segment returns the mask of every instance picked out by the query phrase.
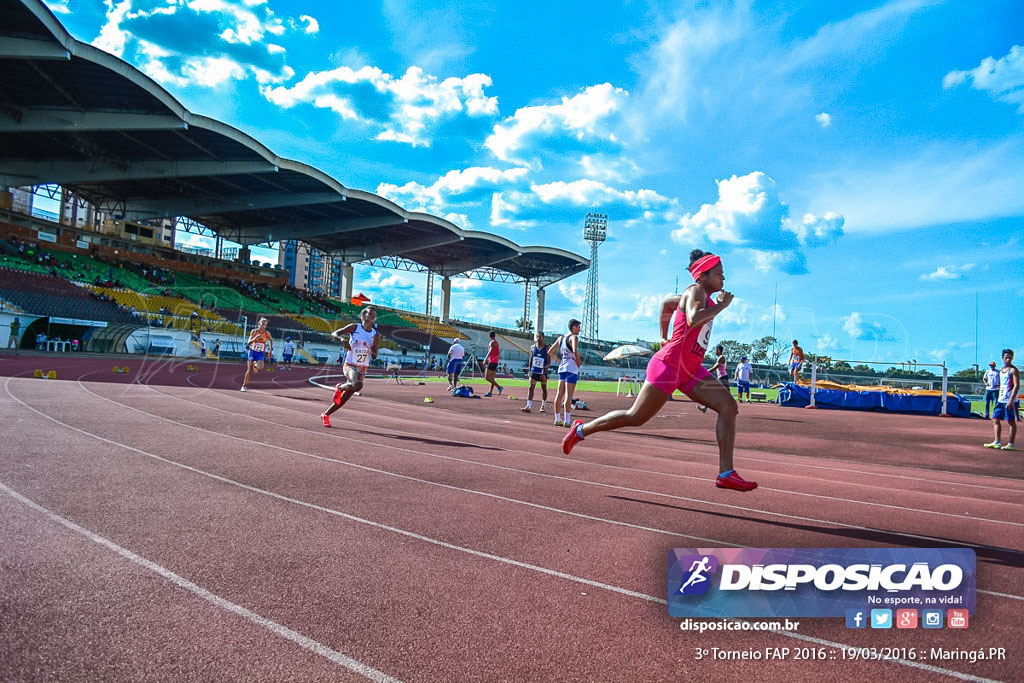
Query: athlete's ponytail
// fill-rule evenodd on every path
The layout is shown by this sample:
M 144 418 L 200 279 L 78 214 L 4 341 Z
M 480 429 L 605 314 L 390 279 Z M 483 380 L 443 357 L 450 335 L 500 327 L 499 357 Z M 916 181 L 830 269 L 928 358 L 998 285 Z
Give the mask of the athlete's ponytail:
M 705 252 L 699 249 L 695 249 L 690 252 L 690 258 L 689 265 L 692 266 L 696 261 L 705 256 L 712 255 L 710 252 Z

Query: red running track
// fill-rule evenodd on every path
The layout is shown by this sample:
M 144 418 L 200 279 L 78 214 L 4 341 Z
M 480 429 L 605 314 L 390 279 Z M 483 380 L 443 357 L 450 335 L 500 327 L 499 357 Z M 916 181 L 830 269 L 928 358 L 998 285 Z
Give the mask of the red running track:
M 715 489 L 714 417 L 677 401 L 643 429 L 595 436 L 564 457 L 550 415 L 521 414 L 522 401 L 452 399 L 440 385 L 387 385 L 376 379 L 323 429 L 318 420 L 330 393 L 309 383 L 310 369 L 259 375 L 243 395 L 239 364 L 151 361 L 81 357 L 0 356 L 0 413 L 6 428 L 0 467 L 0 583 L 0 677 L 4 680 L 225 680 L 701 680 L 861 678 L 1022 680 L 1018 633 L 1024 597 L 1024 484 L 1016 456 L 983 450 L 991 426 L 978 420 L 872 415 L 742 405 L 736 466 L 762 488 L 746 495 Z M 737 632 L 685 633 L 664 609 L 666 551 L 675 546 L 862 547 L 971 546 L 978 554 L 978 607 L 967 631 L 862 631 L 846 629 L 841 619 L 803 620 L 797 633 Z M 729 650 L 791 648 L 785 661 L 697 661 L 696 647 Z M 841 646 L 914 648 L 927 661 L 847 661 Z M 931 648 L 970 650 L 1007 647 L 1008 660 L 936 661 Z M 594 393 L 587 416 L 629 404 L 626 399 Z M 794 660 L 799 647 L 824 648 L 824 660 Z M 31 379 L 33 369 L 57 370 L 58 381 Z M 114 363 L 130 367 L 128 374 L 111 373 Z

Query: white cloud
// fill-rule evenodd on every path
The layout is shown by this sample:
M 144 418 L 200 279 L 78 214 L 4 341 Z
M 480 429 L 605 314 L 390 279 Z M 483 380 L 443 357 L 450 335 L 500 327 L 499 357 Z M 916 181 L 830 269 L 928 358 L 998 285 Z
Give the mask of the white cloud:
M 820 218 L 808 213 L 800 223 L 795 223 L 788 218 L 789 206 L 781 200 L 775 181 L 761 171 L 717 181 L 719 197 L 714 204 L 705 204 L 695 213 L 688 213 L 677 220 L 678 227 L 670 234 L 676 242 L 686 245 L 698 245 L 708 242 L 746 248 L 739 251 L 747 254 L 755 267 L 762 272 L 778 270 L 791 274 L 807 273 L 806 261 L 800 246 L 819 246 L 833 241 L 842 235 L 843 217 L 831 212 Z
M 764 323 L 775 320 L 779 322 L 784 321 L 787 319 L 786 313 L 781 305 L 776 304 L 772 306 L 769 306 L 765 313 L 760 318 L 760 322 Z
M 1024 114 L 1024 46 L 1014 44 L 1006 55 L 998 59 L 989 56 L 981 61 L 977 67 L 968 71 L 956 70 L 946 74 L 942 82 L 944 89 L 952 89 L 970 80 L 972 88 L 990 93 L 1000 101 L 1018 105 L 1018 112 Z
M 828 333 L 816 338 L 816 347 L 819 352 L 828 352 L 840 350 L 842 348 L 838 339 Z
M 464 229 L 468 229 L 472 228 L 472 224 L 467 214 L 461 213 L 451 212 L 444 214 L 443 218 L 448 221 Z
M 410 281 L 396 272 L 391 272 L 380 270 L 373 270 L 369 272 L 369 282 L 364 285 L 367 289 L 376 289 L 380 290 L 391 289 L 411 289 L 415 287 L 415 283 Z
M 634 304 L 631 311 L 627 312 L 612 312 L 605 314 L 601 316 L 612 320 L 633 321 L 643 320 L 657 323 L 663 301 L 670 295 L 667 292 L 666 294 L 656 295 L 635 294 L 633 295 Z
M 364 66 L 357 70 L 342 66 L 326 71 L 309 73 L 293 86 L 263 87 L 260 92 L 270 101 L 285 109 L 304 104 L 335 111 L 344 119 L 355 119 L 370 124 L 379 130 L 374 139 L 427 147 L 432 145 L 432 129 L 442 122 L 464 114 L 473 117 L 497 114 L 497 98 L 487 96 L 483 90 L 492 85 L 489 75 L 477 73 L 460 78 L 452 77 L 441 80 L 425 73 L 418 67 L 411 67 L 398 79 L 376 67 Z M 386 111 L 383 116 L 372 113 L 382 109 Z
M 45 5 L 55 14 L 72 14 L 69 5 L 70 0 L 44 0 Z
M 843 227 L 845 220 L 840 214 L 829 212 L 820 218 L 811 213 L 805 214 L 802 221 L 798 223 L 785 219 L 783 223 L 783 228 L 794 233 L 801 245 L 813 247 L 826 245 L 834 242 L 843 235 Z
M 581 306 L 584 304 L 586 292 L 585 285 L 578 283 L 567 284 L 563 281 L 558 283 L 558 289 L 561 294 L 577 306 Z
M 864 320 L 859 312 L 853 312 L 851 315 L 843 319 L 843 329 L 852 339 L 857 340 L 894 341 L 894 339 L 881 324 Z
M 495 189 L 505 186 L 517 184 L 525 178 L 529 171 L 525 168 L 499 169 L 488 167 L 469 167 L 471 168 L 451 170 L 427 187 L 412 180 L 401 187 L 390 183 L 382 183 L 377 186 L 376 193 L 398 203 L 410 210 L 442 213 L 449 204 L 451 199 L 482 189 Z
M 307 15 L 300 15 L 299 20 L 304 23 L 305 27 L 304 28 L 305 33 L 310 34 L 317 34 L 319 31 L 319 23 L 314 17 Z
M 806 274 L 808 272 L 804 255 L 798 251 L 759 250 L 753 249 L 746 249 L 737 252 L 748 256 L 756 270 L 763 273 L 770 273 L 778 271 L 792 275 Z
M 823 72 L 813 87 L 815 98 L 844 88 L 861 62 L 875 60 L 886 45 L 902 37 L 902 27 L 915 11 L 932 4 L 932 0 L 896 0 L 823 26 L 812 36 L 800 41 L 782 33 L 791 26 L 792 16 L 779 12 L 769 21 L 764 21 L 751 2 L 723 3 L 699 3 L 677 12 L 680 18 L 660 29 L 655 25 L 650 49 L 636 60 L 639 71 L 646 77 L 639 90 L 638 120 L 641 126 L 649 125 L 652 118 L 660 119 L 674 129 L 694 118 L 695 134 L 705 134 L 741 101 L 757 107 L 758 120 L 771 124 L 797 112 L 805 116 L 810 94 L 807 79 L 817 69 Z M 709 120 L 695 120 L 705 114 Z
M 494 227 L 498 227 L 522 229 L 534 227 L 538 224 L 536 220 L 528 219 L 521 219 L 517 216 L 522 209 L 537 205 L 537 198 L 535 194 L 516 191 L 496 192 L 492 195 L 491 204 L 490 224 Z
M 694 214 L 688 213 L 679 220 L 679 227 L 671 233 L 674 240 L 684 244 L 706 241 L 736 245 L 756 244 L 760 247 L 796 247 L 796 240 L 793 234 L 782 230 L 782 220 L 788 215 L 788 206 L 780 200 L 775 182 L 762 172 L 758 171 L 742 176 L 733 176 L 729 179 L 717 181 L 719 196 L 715 204 L 705 204 Z
M 514 115 L 495 125 L 492 134 L 488 136 L 484 144 L 497 158 L 507 162 L 528 163 L 529 152 L 543 140 L 554 137 L 567 136 L 579 141 L 588 140 L 617 141 L 615 134 L 605 126 L 605 120 L 620 109 L 628 96 L 627 92 L 608 83 L 586 87 L 584 91 L 572 97 L 562 97 L 560 104 L 528 106 L 518 109 Z
M 822 112 L 815 116 L 815 120 L 820 124 L 822 128 L 826 128 L 832 126 L 832 119 L 830 115 L 826 112 Z
M 160 82 L 181 87 L 196 86 L 214 88 L 228 81 L 252 77 L 262 85 L 285 81 L 295 74 L 285 63 L 286 50 L 279 44 L 271 41 L 268 36 L 283 36 L 287 31 L 285 23 L 261 2 L 230 0 L 192 0 L 148 7 L 137 0 L 108 0 L 105 21 L 93 45 L 135 64 L 143 71 Z
M 582 179 L 570 182 L 558 181 L 545 184 L 532 185 L 531 189 L 544 204 L 556 204 L 599 207 L 611 203 L 620 202 L 644 209 L 663 207 L 671 203 L 669 199 L 652 190 L 647 189 L 619 191 L 595 180 Z
M 733 299 L 732 303 L 719 314 L 715 317 L 716 325 L 730 327 L 741 327 L 747 325 L 750 320 L 751 307 L 749 303 L 737 297 Z
M 622 183 L 640 176 L 641 170 L 634 161 L 618 156 L 596 153 L 598 154 L 586 154 L 580 157 L 579 164 L 584 175 L 589 178 L 604 182 L 613 182 Z
M 451 285 L 452 289 L 460 291 L 466 291 L 480 289 L 485 284 L 482 280 L 460 277 L 456 277 L 451 280 Z
M 962 275 L 955 272 L 950 272 L 952 267 L 940 266 L 933 272 L 920 275 L 919 280 L 922 281 L 931 281 L 946 280 L 961 279 Z
M 983 144 L 954 141 L 933 142 L 922 150 L 900 149 L 890 158 L 880 158 L 874 153 L 851 159 L 845 165 L 813 178 L 801 194 L 813 198 L 816 205 L 829 207 L 844 216 L 844 231 L 849 234 L 878 232 L 1020 215 L 1024 208 L 1024 176 L 1018 173 L 1008 173 L 1006 169 L 1019 167 L 1024 157 L 1024 137 L 1012 136 L 998 142 Z

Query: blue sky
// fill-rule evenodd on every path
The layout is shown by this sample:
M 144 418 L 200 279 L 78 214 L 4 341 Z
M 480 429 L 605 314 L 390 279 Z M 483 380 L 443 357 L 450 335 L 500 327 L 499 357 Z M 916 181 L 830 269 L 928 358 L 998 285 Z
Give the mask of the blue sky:
M 317 166 L 350 187 L 376 192 L 408 208 L 447 217 L 463 227 L 491 231 L 523 244 L 555 246 L 586 254 L 581 225 L 588 209 L 609 214 L 609 240 L 600 250 L 601 337 L 619 339 L 656 338 L 658 302 L 687 281 L 687 253 L 696 247 L 722 254 L 735 303 L 716 320 L 715 338 L 748 341 L 776 330 L 781 339 L 799 338 L 804 349 L 857 360 L 947 362 L 956 370 L 995 358 L 1004 345 L 1024 350 L 1024 6 L 1015 1 L 959 2 L 606 2 L 430 3 L 372 2 L 300 3 L 275 0 L 69 0 L 48 4 L 74 36 L 120 56 L 152 76 L 192 111 L 221 119 L 255 136 L 278 154 Z M 522 312 L 522 288 L 511 285 L 456 281 L 453 314 L 508 325 Z M 357 267 L 357 287 L 379 301 L 423 310 L 422 275 Z M 549 288 L 546 327 L 581 312 L 586 273 Z

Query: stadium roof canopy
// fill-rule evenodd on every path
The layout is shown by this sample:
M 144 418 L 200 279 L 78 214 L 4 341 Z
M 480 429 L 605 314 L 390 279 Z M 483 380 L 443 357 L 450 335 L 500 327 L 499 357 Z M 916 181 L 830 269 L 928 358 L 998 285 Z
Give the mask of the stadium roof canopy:
M 184 216 L 226 239 L 248 245 L 295 238 L 349 263 L 396 256 L 447 277 L 483 269 L 500 271 L 545 286 L 588 268 L 590 260 L 567 251 L 546 247 L 525 247 L 489 233 L 463 230 L 440 217 L 408 211 L 380 196 L 346 187 L 316 168 L 277 156 L 258 141 L 223 122 L 191 113 L 152 79 L 118 58 L 73 38 L 40 0 L 0 0 L 0 184 L 12 187 L 59 183 L 103 211 L 135 220 Z

